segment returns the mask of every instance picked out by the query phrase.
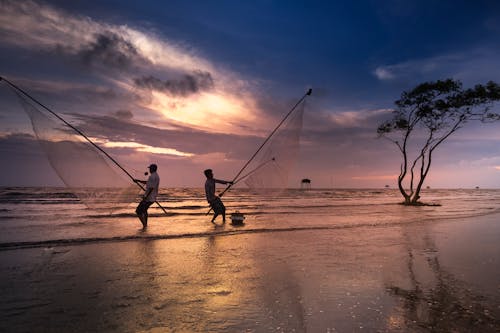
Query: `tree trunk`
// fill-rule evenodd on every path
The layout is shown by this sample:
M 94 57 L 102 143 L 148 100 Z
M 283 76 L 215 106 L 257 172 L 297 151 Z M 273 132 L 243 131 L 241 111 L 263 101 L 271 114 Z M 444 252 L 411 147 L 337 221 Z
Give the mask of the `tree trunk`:
M 400 192 L 404 198 L 405 199 L 404 203 L 405 205 L 409 205 L 411 201 L 411 196 L 406 193 L 406 190 L 405 192 L 402 182 L 403 184 L 403 178 L 399 177 L 398 178 L 398 187 L 400 191 Z

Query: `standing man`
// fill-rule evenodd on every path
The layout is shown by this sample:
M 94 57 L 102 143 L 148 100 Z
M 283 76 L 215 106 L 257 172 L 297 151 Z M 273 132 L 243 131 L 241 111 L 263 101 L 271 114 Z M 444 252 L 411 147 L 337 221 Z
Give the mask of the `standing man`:
M 147 210 L 156 200 L 158 194 L 160 178 L 156 171 L 157 171 L 157 164 L 152 164 L 148 166 L 150 173 L 147 181 L 135 179 L 133 180 L 138 183 L 145 184 L 146 186 L 145 192 L 142 200 L 139 204 L 136 209 L 136 213 L 140 220 L 142 224 L 144 230 L 147 226 L 148 214 Z
M 216 183 L 224 184 L 228 184 L 232 185 L 234 183 L 229 181 L 219 180 L 214 178 L 212 169 L 208 169 L 203 171 L 207 179 L 205 183 L 205 187 L 206 197 L 207 200 L 214 212 L 214 215 L 211 222 L 215 224 L 214 220 L 215 220 L 218 215 L 222 214 L 224 224 L 226 220 L 225 211 L 225 207 L 219 196 L 215 196 L 215 191 Z

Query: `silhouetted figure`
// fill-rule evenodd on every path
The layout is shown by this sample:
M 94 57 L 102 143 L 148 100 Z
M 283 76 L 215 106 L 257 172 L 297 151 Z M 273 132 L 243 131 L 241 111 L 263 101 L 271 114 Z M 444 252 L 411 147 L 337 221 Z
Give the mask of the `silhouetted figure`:
M 228 184 L 232 185 L 234 183 L 229 181 L 219 180 L 214 178 L 212 169 L 205 169 L 204 173 L 207 179 L 205 183 L 205 191 L 207 200 L 214 212 L 214 215 L 211 222 L 215 224 L 214 220 L 215 220 L 217 216 L 222 214 L 223 220 L 224 224 L 226 220 L 225 210 L 226 211 L 225 207 L 222 201 L 219 196 L 215 195 L 215 191 L 216 183 L 224 184 Z
M 307 179 L 302 179 L 301 182 L 301 189 L 310 189 L 311 187 L 311 180 L 306 178 Z
M 140 220 L 142 224 L 144 230 L 147 226 L 148 216 L 148 209 L 156 200 L 158 194 L 160 178 L 156 171 L 157 171 L 157 165 L 152 163 L 149 167 L 150 174 L 147 181 L 140 180 L 134 179 L 135 182 L 145 184 L 146 186 L 145 192 L 143 198 L 139 204 L 136 209 L 136 213 Z

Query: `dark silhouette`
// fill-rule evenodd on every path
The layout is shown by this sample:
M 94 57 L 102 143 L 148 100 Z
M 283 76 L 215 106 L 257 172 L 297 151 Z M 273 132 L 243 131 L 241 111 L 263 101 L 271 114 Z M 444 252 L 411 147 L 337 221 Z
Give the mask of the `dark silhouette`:
M 157 165 L 152 163 L 149 167 L 150 175 L 147 181 L 140 180 L 134 179 L 135 182 L 145 184 L 146 186 L 145 192 L 143 198 L 139 204 L 136 209 L 136 213 L 140 220 L 142 224 L 144 230 L 147 226 L 148 218 L 148 214 L 147 210 L 156 200 L 158 194 L 159 186 L 160 179 L 157 173 Z
M 207 200 L 214 212 L 214 215 L 211 221 L 214 225 L 216 217 L 222 214 L 224 224 L 226 221 L 226 209 L 222 201 L 219 196 L 215 195 L 215 189 L 216 183 L 231 185 L 234 182 L 215 179 L 213 175 L 213 171 L 210 169 L 205 169 L 204 173 L 207 179 L 205 183 L 205 191 Z
M 311 187 L 311 180 L 306 178 L 301 180 L 301 189 L 310 189 Z
M 500 85 L 491 81 L 484 85 L 477 85 L 473 88 L 463 90 L 461 81 L 450 79 L 441 81 L 422 83 L 410 91 L 402 93 L 401 98 L 395 102 L 397 108 L 393 112 L 393 118 L 379 125 L 377 132 L 379 136 L 387 138 L 397 146 L 402 156 L 402 161 L 398 178 L 398 187 L 405 200 L 403 204 L 410 205 L 420 204 L 420 193 L 424 182 L 429 172 L 434 150 L 450 136 L 470 121 L 490 122 L 500 120 L 500 113 L 490 111 L 492 104 L 500 100 Z M 410 153 L 410 147 L 417 145 L 417 141 L 422 142 L 412 157 Z M 417 131 L 421 136 L 417 136 Z

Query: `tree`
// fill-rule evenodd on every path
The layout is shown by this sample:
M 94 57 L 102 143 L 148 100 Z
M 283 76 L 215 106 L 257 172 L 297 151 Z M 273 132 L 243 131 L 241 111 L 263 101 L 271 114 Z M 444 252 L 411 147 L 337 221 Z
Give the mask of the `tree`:
M 497 83 L 490 81 L 484 85 L 480 84 L 468 89 L 463 89 L 460 80 L 447 79 L 434 82 L 426 82 L 419 85 L 412 90 L 401 94 L 401 98 L 395 102 L 396 108 L 391 119 L 379 125 L 377 132 L 379 136 L 388 139 L 397 146 L 402 156 L 402 161 L 398 178 L 398 187 L 405 200 L 403 204 L 412 205 L 420 204 L 420 192 L 430 169 L 434 152 L 444 141 L 470 121 L 491 122 L 500 120 L 500 110 L 492 111 L 493 104 L 500 100 L 500 87 Z

